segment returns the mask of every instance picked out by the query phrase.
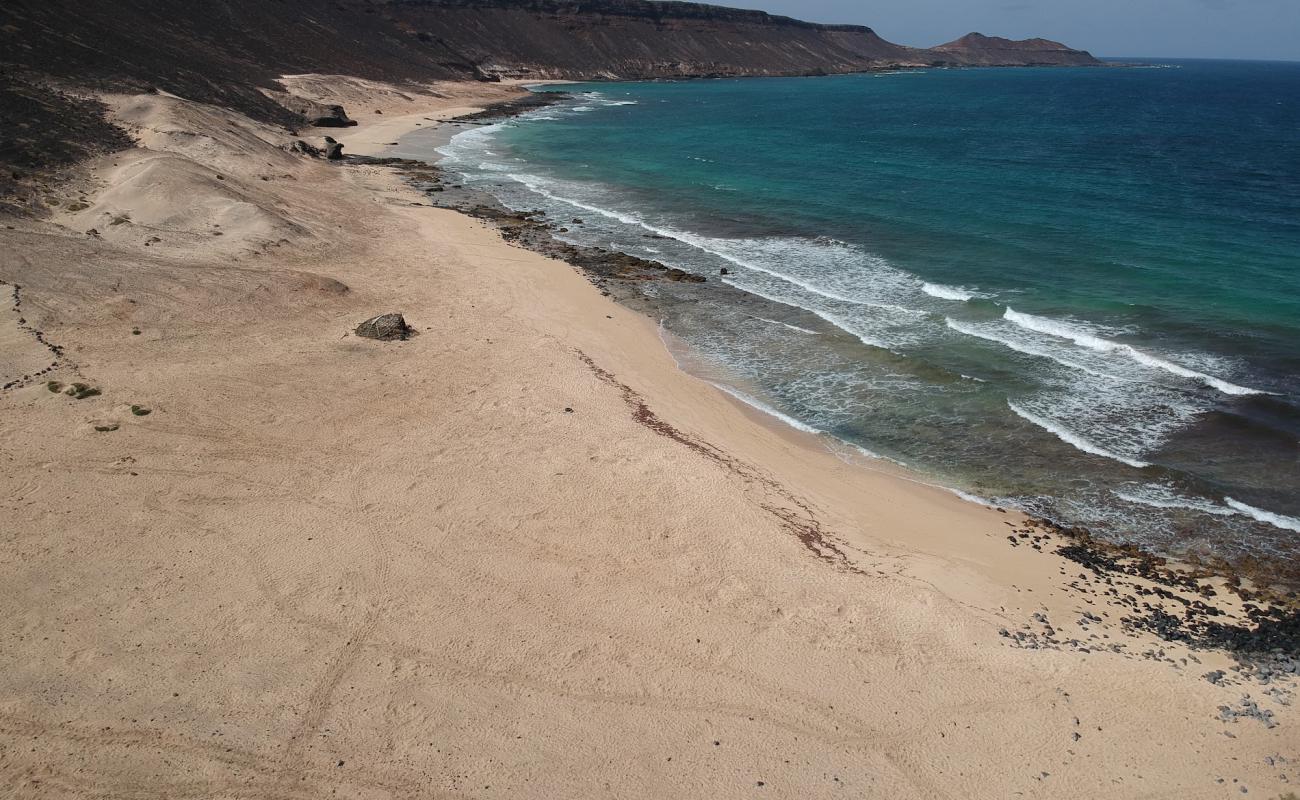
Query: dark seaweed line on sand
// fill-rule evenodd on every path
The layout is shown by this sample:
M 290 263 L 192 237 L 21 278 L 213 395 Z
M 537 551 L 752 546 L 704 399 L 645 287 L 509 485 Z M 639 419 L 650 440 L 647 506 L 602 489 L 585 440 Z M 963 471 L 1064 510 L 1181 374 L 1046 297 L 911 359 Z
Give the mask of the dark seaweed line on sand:
M 798 539 L 815 557 L 845 571 L 864 575 L 868 574 L 852 562 L 840 541 L 824 529 L 809 503 L 793 493 L 777 480 L 709 443 L 682 431 L 659 417 L 647 404 L 643 396 L 596 363 L 582 350 L 574 350 L 577 356 L 599 380 L 618 390 L 624 402 L 630 409 L 633 420 L 657 434 L 677 442 L 751 483 L 757 484 L 770 491 L 795 508 L 773 503 L 761 503 L 761 507 L 778 518 L 784 528 Z

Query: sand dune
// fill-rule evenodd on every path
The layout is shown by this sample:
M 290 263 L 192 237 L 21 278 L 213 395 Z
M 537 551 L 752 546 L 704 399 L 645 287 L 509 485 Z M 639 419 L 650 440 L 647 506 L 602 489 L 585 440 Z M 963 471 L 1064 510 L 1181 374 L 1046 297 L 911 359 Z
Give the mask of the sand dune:
M 827 442 L 778 426 L 678 370 L 651 322 L 609 301 L 569 266 L 511 246 L 479 221 L 432 207 L 384 167 L 336 165 L 287 153 L 291 136 L 217 109 L 152 95 L 109 98 L 141 146 L 88 166 L 57 189 L 86 208 L 0 230 L 0 279 L 22 285 L 20 310 L 0 316 L 0 365 L 19 385 L 0 394 L 0 505 L 4 534 L 0 666 L 0 771 L 12 797 L 1051 797 L 1197 797 L 1280 796 L 1298 777 L 1292 682 L 1211 684 L 1200 676 L 1230 661 L 1123 631 L 1104 598 L 1068 589 L 1079 565 L 1006 540 L 1023 521 L 827 450 Z M 372 149 L 429 118 L 504 97 L 509 87 L 457 87 L 404 99 L 388 89 L 378 116 L 357 102 L 375 87 L 356 83 L 341 100 L 362 124 L 339 135 L 354 151 Z M 363 318 L 400 310 L 419 333 L 407 342 L 373 342 L 349 333 Z M 1035 615 L 1092 647 L 1018 647 L 1000 628 L 1047 637 Z M 1275 716 L 1221 720 L 1219 705 L 1238 708 L 1245 693 Z M 54 372 L 24 380 L 48 355 L 31 330 L 65 349 Z M 80 400 L 47 390 L 45 381 L 82 382 L 102 392 Z M 299 77 L 289 87 L 339 86 Z

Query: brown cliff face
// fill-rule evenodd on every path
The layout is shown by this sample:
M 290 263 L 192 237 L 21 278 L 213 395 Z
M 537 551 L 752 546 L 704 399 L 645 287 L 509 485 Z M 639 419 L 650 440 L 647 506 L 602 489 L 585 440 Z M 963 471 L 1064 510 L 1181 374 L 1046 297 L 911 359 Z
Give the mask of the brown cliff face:
M 933 48 L 931 52 L 951 55 L 964 65 L 977 66 L 1031 66 L 1096 65 L 1100 63 L 1088 52 L 1070 48 L 1061 43 L 1041 38 L 1017 40 L 985 36 L 979 33 L 971 33 L 954 41 Z
M 865 26 L 821 25 L 755 11 L 693 3 L 622 0 L 389 0 L 386 9 L 400 28 L 432 42 L 442 43 L 489 74 L 504 76 L 595 79 L 743 75 L 793 75 L 849 72 L 897 66 L 1070 64 L 1087 65 L 1098 63 L 1088 54 L 1042 38 L 1019 42 L 972 35 L 938 49 L 920 49 L 890 43 Z
M 0 163 L 15 165 L 66 161 L 87 148 L 48 147 L 15 131 L 66 129 L 85 146 L 109 147 L 117 140 L 93 104 L 49 94 L 48 85 L 105 91 L 164 90 L 187 98 L 232 108 L 259 119 L 292 125 L 303 120 L 267 97 L 279 75 L 310 72 L 344 74 L 386 81 L 495 78 L 636 79 L 714 76 L 764 76 L 844 73 L 897 66 L 1059 64 L 1096 64 L 1089 54 L 1043 40 L 1016 42 L 973 35 L 929 51 L 886 42 L 868 27 L 814 24 L 754 11 L 691 3 L 638 0 L 115 0 L 6 0 L 0 4 L 0 116 Z
M 760 12 L 693 3 L 640 0 L 203 0 L 115 0 L 109 4 L 79 0 L 9 0 L 0 6 L 0 66 L 63 78 L 79 83 L 131 86 L 152 85 L 198 99 L 216 99 L 266 115 L 276 113 L 254 87 L 267 86 L 279 74 L 310 71 L 354 74 L 375 79 L 445 79 L 509 75 L 556 78 L 643 78 L 727 75 L 790 75 L 847 72 L 902 65 L 968 64 L 1095 63 L 1089 55 L 1043 39 L 1019 42 L 973 35 L 929 51 L 886 42 L 868 27 L 814 24 Z
M 394 0 L 386 7 L 399 28 L 447 46 L 491 76 L 609 79 L 752 75 L 792 75 L 849 72 L 887 65 L 926 63 L 913 49 L 886 42 L 867 27 L 815 25 L 769 14 L 697 4 L 642 2 L 635 0 L 503 2 L 499 0 Z

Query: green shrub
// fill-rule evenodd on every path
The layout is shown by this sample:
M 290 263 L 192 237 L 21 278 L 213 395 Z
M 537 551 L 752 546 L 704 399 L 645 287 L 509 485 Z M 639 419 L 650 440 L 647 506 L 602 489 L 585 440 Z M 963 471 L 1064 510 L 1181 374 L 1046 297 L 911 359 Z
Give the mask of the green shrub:
M 103 393 L 98 389 L 83 383 L 75 382 L 65 392 L 66 395 L 78 400 L 99 395 Z

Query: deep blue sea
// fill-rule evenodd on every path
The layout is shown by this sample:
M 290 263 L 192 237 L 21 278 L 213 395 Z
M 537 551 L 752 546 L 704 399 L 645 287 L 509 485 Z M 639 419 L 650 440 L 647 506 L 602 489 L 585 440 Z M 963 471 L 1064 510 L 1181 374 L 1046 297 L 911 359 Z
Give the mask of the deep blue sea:
M 446 165 L 516 209 L 542 209 L 569 228 L 562 239 L 626 251 L 708 276 L 705 285 L 644 284 L 683 365 L 757 406 L 824 433 L 841 453 L 866 452 L 901 463 L 928 481 L 1164 552 L 1295 561 L 1300 549 L 1300 63 L 1168 61 L 1130 67 L 932 70 L 810 78 L 600 84 L 556 87 L 574 96 L 556 107 L 459 135 L 443 148 Z

